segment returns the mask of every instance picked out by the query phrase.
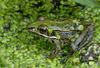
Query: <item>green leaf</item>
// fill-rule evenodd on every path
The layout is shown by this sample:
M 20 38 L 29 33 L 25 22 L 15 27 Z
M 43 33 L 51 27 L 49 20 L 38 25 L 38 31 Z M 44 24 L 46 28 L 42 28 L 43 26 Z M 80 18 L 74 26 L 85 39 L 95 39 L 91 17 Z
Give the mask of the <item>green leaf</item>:
M 100 4 L 95 0 L 74 0 L 75 2 L 85 6 L 87 7 L 91 7 L 92 8 L 96 7 L 100 8 Z

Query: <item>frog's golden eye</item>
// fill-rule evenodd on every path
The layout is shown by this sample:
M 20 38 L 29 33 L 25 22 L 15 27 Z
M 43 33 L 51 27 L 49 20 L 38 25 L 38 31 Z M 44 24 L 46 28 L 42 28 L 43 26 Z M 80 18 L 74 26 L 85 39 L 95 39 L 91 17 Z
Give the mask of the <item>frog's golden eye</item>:
M 38 30 L 42 30 L 43 31 L 47 30 L 47 26 L 45 25 L 39 25 L 37 28 Z
M 43 31 L 47 30 L 47 28 L 45 27 L 39 27 L 36 29 Z

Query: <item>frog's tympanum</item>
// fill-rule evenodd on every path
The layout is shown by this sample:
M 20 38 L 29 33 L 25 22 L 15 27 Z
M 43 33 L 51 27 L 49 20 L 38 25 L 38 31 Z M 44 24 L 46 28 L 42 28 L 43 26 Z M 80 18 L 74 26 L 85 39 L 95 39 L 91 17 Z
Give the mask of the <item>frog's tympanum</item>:
M 49 40 L 53 41 L 54 45 L 55 43 L 55 48 L 54 49 L 50 54 L 50 58 L 53 58 L 60 54 L 61 51 L 62 53 L 62 48 L 65 47 L 71 47 L 68 49 L 71 49 L 71 52 L 75 52 L 78 51 L 84 47 L 87 47 L 91 41 L 93 36 L 94 28 L 94 27 L 93 23 L 89 23 L 91 24 L 81 25 L 77 25 L 76 23 L 73 27 L 73 25 L 69 27 L 68 24 L 64 24 L 61 28 L 61 26 L 49 25 L 51 26 L 43 25 L 43 24 L 36 27 L 37 26 L 33 27 L 30 27 L 29 30 L 30 31 L 38 35 L 48 39 Z

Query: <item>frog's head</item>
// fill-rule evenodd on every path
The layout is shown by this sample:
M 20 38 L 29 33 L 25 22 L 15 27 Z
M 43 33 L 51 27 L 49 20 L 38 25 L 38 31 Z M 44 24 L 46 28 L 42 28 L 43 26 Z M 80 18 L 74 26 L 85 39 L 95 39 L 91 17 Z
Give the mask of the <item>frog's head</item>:
M 28 27 L 28 31 L 31 32 L 40 33 L 46 35 L 48 34 L 48 29 L 46 25 L 41 25 L 37 26 L 34 26 L 30 27 L 32 26 Z

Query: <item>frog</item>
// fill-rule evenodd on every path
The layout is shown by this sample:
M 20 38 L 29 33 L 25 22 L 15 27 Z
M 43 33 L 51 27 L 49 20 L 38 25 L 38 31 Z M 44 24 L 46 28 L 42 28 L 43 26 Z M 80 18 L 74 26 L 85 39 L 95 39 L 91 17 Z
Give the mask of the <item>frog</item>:
M 49 23 L 47 22 L 37 22 L 32 25 L 34 26 L 29 27 L 28 30 L 30 32 L 32 32 L 38 35 L 48 39 L 51 43 L 54 43 L 55 47 L 54 45 L 54 50 L 52 50 L 49 56 L 49 58 L 54 58 L 58 56 L 59 55 L 61 55 L 62 49 L 63 48 L 68 46 L 65 45 L 68 45 L 70 52 L 74 53 L 74 52 L 78 51 L 82 48 L 86 46 L 87 46 L 87 45 L 91 40 L 93 36 L 93 28 L 94 30 L 93 24 L 90 23 L 85 25 L 81 24 L 76 23 L 78 22 L 72 22 L 71 20 L 69 21 L 65 21 L 61 22 L 55 21 L 50 21 Z

